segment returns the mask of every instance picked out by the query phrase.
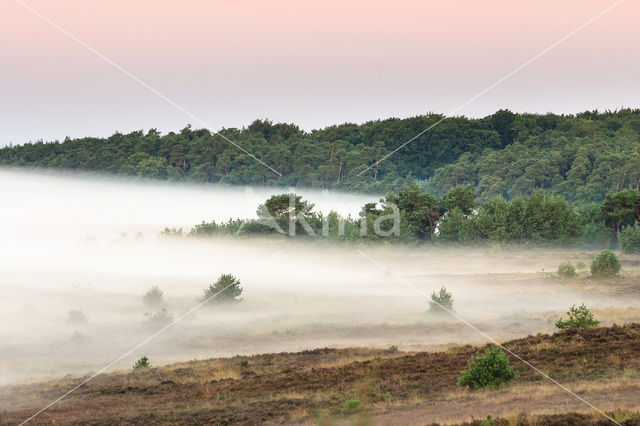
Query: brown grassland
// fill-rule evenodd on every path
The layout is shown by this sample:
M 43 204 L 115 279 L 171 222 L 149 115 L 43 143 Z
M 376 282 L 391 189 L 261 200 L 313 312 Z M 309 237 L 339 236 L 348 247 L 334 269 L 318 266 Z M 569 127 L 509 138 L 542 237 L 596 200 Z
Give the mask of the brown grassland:
M 294 353 L 269 354 L 187 362 L 139 371 L 111 373 L 97 377 L 33 420 L 37 424 L 67 423 L 86 424 L 231 424 L 282 423 L 356 424 L 478 424 L 489 415 L 499 424 L 608 424 L 605 418 L 516 359 L 510 357 L 519 374 L 510 387 L 474 392 L 458 388 L 455 381 L 470 358 L 484 347 L 466 345 L 454 347 L 442 352 L 399 352 L 377 349 L 320 349 Z M 631 324 L 576 330 L 527 337 L 506 342 L 505 346 L 609 414 L 622 424 L 640 424 L 640 324 Z M 0 390 L 0 422 L 5 425 L 18 423 L 83 380 L 71 377 L 37 384 L 6 386 Z M 349 413 L 344 405 L 350 399 L 358 399 L 360 408 Z

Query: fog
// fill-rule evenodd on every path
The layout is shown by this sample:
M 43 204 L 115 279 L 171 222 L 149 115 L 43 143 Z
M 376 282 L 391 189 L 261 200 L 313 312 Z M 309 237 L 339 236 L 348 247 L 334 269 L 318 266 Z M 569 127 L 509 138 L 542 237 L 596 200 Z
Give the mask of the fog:
M 240 304 L 203 306 L 115 365 L 114 369 L 128 369 L 138 357 L 145 355 L 156 365 L 193 359 L 329 347 L 398 345 L 401 350 L 435 349 L 452 344 L 484 342 L 482 337 L 453 318 L 429 316 L 427 298 L 405 285 L 404 279 L 426 295 L 444 285 L 453 293 L 457 313 L 494 337 L 504 339 L 553 330 L 553 321 L 572 304 L 585 302 L 595 308 L 624 310 L 634 305 L 628 294 L 579 285 L 560 285 L 540 272 L 554 270 L 560 261 L 553 253 L 517 251 L 460 250 L 336 244 L 319 241 L 301 242 L 284 239 L 232 238 L 203 239 L 159 237 L 165 226 L 188 228 L 204 220 L 255 217 L 256 206 L 274 193 L 287 192 L 288 188 L 259 189 L 162 183 L 9 170 L 0 170 L 0 217 L 3 228 L 0 249 L 0 385 L 95 372 L 163 327 L 145 320 L 145 313 L 155 310 L 142 304 L 142 294 L 154 284 L 164 290 L 165 306 L 175 319 L 198 304 L 204 289 L 222 273 L 232 273 L 240 279 L 244 290 Z M 356 215 L 363 203 L 378 200 L 379 196 L 303 190 L 296 191 L 325 212 L 333 209 L 343 215 Z M 87 323 L 69 323 L 66 318 L 70 309 L 83 310 Z M 366 258 L 361 251 L 389 270 L 385 270 Z

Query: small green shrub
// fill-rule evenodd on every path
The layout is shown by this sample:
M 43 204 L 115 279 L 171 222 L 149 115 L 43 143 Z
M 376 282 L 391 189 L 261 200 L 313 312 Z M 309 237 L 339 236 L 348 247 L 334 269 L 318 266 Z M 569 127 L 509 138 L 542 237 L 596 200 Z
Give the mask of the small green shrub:
M 557 271 L 558 276 L 562 277 L 563 278 L 572 278 L 576 276 L 577 276 L 576 270 L 572 263 L 568 262 L 560 264 Z
M 572 306 L 567 313 L 568 318 L 564 321 L 561 317 L 555 324 L 558 329 L 575 328 L 583 328 L 594 327 L 598 325 L 599 321 L 594 319 L 592 314 L 583 303 L 580 307 Z
M 461 371 L 461 376 L 457 382 L 458 386 L 468 388 L 475 390 L 486 388 L 492 388 L 496 389 L 511 382 L 511 381 L 517 374 L 513 366 L 511 366 L 507 357 L 503 351 L 497 347 L 487 348 L 484 353 L 476 356 L 469 361 L 469 369 Z
M 398 350 L 399 350 L 397 345 L 393 345 L 389 347 L 388 350 L 392 352 L 398 352 Z
M 620 263 L 616 255 L 610 250 L 603 250 L 593 260 L 590 268 L 592 276 L 599 278 L 611 278 L 617 276 L 621 267 Z
M 586 269 L 587 268 L 586 264 L 582 261 L 578 261 L 576 264 L 576 269 L 581 271 Z
M 624 227 L 619 231 L 618 236 L 622 252 L 625 253 L 640 253 L 640 225 L 637 221 L 633 226 L 628 226 Z
M 453 306 L 454 300 L 451 292 L 447 291 L 446 287 L 443 286 L 438 292 L 432 292 L 431 297 L 431 301 L 429 301 L 429 312 L 436 313 L 446 313 L 448 309 L 448 311 L 453 311 Z
M 68 323 L 75 324 L 85 324 L 89 321 L 88 320 L 87 316 L 85 315 L 83 311 L 76 309 L 72 309 L 68 311 L 66 320 Z
M 354 413 L 359 411 L 361 407 L 359 399 L 350 399 L 343 404 L 343 412 L 348 413 Z
M 147 356 L 144 356 L 137 360 L 133 366 L 134 370 L 150 368 L 151 366 L 149 360 Z
M 151 324 L 164 325 L 169 323 L 173 320 L 173 316 L 165 307 L 160 309 L 153 313 L 148 312 L 144 314 L 146 318 L 145 322 Z
M 208 288 L 205 289 L 202 302 L 213 303 L 238 301 L 240 300 L 236 298 L 241 295 L 243 290 L 238 279 L 230 274 L 222 274 L 215 284 L 210 284 Z
M 153 285 L 143 296 L 143 303 L 148 306 L 155 306 L 163 304 L 163 292 L 157 285 Z

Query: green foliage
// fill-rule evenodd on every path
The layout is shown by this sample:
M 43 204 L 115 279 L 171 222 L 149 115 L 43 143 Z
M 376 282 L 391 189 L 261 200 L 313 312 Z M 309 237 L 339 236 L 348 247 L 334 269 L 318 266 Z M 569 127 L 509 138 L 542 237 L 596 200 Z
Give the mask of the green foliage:
M 436 223 L 441 214 L 439 202 L 434 196 L 421 190 L 419 186 L 414 184 L 407 187 L 395 194 L 388 194 L 385 200 L 387 204 L 394 204 L 399 209 L 401 217 L 401 221 L 404 225 L 405 231 L 419 240 L 429 240 L 435 228 Z
M 475 207 L 475 201 L 476 195 L 474 185 L 467 185 L 465 186 L 454 186 L 445 197 L 446 208 L 450 212 L 455 209 L 459 209 L 463 215 L 469 215 Z
M 568 318 L 565 320 L 561 318 L 555 323 L 556 328 L 560 329 L 573 328 L 583 328 L 594 327 L 598 325 L 599 321 L 594 319 L 592 314 L 583 303 L 580 307 L 572 306 L 567 313 Z
M 496 389 L 501 387 L 510 383 L 517 373 L 512 365 L 511 366 L 507 357 L 501 349 L 497 347 L 487 348 L 484 353 L 476 356 L 469 361 L 469 369 L 461 371 L 461 376 L 457 382 L 458 386 L 475 390 L 486 388 L 491 388 Z
M 0 148 L 0 165 L 78 170 L 168 180 L 262 186 L 333 188 L 376 193 L 396 192 L 408 185 L 418 183 L 430 193 L 441 197 L 457 186 L 471 184 L 476 188 L 479 200 L 484 201 L 500 196 L 510 199 L 540 191 L 562 196 L 571 203 L 601 202 L 605 194 L 637 185 L 640 169 L 640 141 L 637 136 L 640 110 L 624 109 L 612 112 L 589 111 L 575 115 L 533 114 L 516 114 L 504 109 L 484 118 L 446 117 L 432 114 L 402 119 L 375 120 L 358 125 L 347 123 L 307 132 L 292 124 L 257 120 L 242 129 L 232 128 L 222 129 L 216 134 L 206 129 L 193 129 L 189 126 L 179 131 L 162 135 L 155 129 L 124 134 L 116 133 L 106 138 L 90 137 L 51 142 L 38 142 Z M 441 119 L 440 123 L 359 177 L 359 173 Z M 228 138 L 276 169 L 282 177 L 263 166 L 223 138 Z
M 591 264 L 590 269 L 592 276 L 598 278 L 611 278 L 617 276 L 621 268 L 621 265 L 615 253 L 609 250 L 603 250 L 595 257 Z
M 150 368 L 152 366 L 151 365 L 147 356 L 143 356 L 134 363 L 133 368 L 135 370 Z
M 209 287 L 205 289 L 202 301 L 209 303 L 223 303 L 239 301 L 238 296 L 242 295 L 242 289 L 240 281 L 237 278 L 230 274 L 222 274 L 215 283 L 209 285 Z
M 585 270 L 587 266 L 586 265 L 583 261 L 578 261 L 576 264 L 576 269 L 579 270 Z
M 429 312 L 438 314 L 447 313 L 447 311 L 453 311 L 453 306 L 454 300 L 451 292 L 449 292 L 444 286 L 437 292 L 431 292 L 431 299 L 429 302 Z
M 617 193 L 606 194 L 604 202 L 601 207 L 603 217 L 606 224 L 611 228 L 613 233 L 617 235 L 622 226 L 627 225 L 632 225 L 635 221 L 640 220 L 640 191 L 632 189 L 626 189 Z
M 351 399 L 347 401 L 344 403 L 342 408 L 343 412 L 348 413 L 355 413 L 361 410 L 361 405 L 359 399 L 355 398 L 356 399 Z
M 620 242 L 621 250 L 625 253 L 640 253 L 640 225 L 637 221 L 633 226 L 625 226 L 619 231 L 618 236 Z
M 577 276 L 576 268 L 574 266 L 571 262 L 567 262 L 560 264 L 558 268 L 557 273 L 559 277 L 568 278 L 572 278 L 576 276 Z
M 153 285 L 143 296 L 143 303 L 148 306 L 155 306 L 163 304 L 163 292 L 157 285 Z
M 67 312 L 67 316 L 66 320 L 68 323 L 75 324 L 85 324 L 89 321 L 87 317 L 83 311 L 78 309 L 72 309 Z
M 272 196 L 257 208 L 257 213 L 259 219 L 259 223 L 263 225 L 263 232 L 277 232 L 293 236 L 306 233 L 310 234 L 309 229 L 313 232 L 312 228 L 304 226 L 314 218 L 311 212 L 314 205 L 302 199 L 301 195 L 291 194 L 280 194 Z
M 399 350 L 397 345 L 394 345 L 390 346 L 388 350 L 392 352 L 398 352 L 398 350 Z

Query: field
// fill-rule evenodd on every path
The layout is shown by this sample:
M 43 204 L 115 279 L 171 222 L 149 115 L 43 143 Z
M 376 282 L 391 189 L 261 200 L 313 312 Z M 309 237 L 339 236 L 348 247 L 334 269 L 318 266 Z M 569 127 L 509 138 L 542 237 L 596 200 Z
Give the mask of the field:
M 590 263 L 594 252 L 511 249 L 404 249 L 397 247 L 339 247 L 277 241 L 251 241 L 254 258 L 266 258 L 268 253 L 281 253 L 269 262 L 267 274 L 258 268 L 244 276 L 244 300 L 232 306 L 202 307 L 115 365 L 112 372 L 100 375 L 33 420 L 42 423 L 111 423 L 115 419 L 122 423 L 295 423 L 456 424 L 486 419 L 487 415 L 513 422 L 527 418 L 531 424 L 554 424 L 560 420 L 573 424 L 598 423 L 605 419 L 576 398 L 512 357 L 519 374 L 511 387 L 493 391 L 471 392 L 456 387 L 456 379 L 472 355 L 483 349 L 487 339 L 454 317 L 429 314 L 426 295 L 444 285 L 455 295 L 455 313 L 616 419 L 638 421 L 640 381 L 640 284 L 637 257 L 622 256 L 622 276 L 609 280 L 593 279 L 586 270 L 574 279 L 560 279 L 553 271 L 563 261 Z M 4 385 L 0 390 L 0 419 L 7 425 L 23 420 L 159 329 L 144 322 L 140 295 L 145 287 L 138 285 L 138 291 L 108 292 L 76 286 L 53 290 L 37 289 L 30 297 L 35 307 L 47 300 L 54 306 L 82 306 L 91 321 L 82 325 L 68 325 L 61 311 L 54 323 L 33 332 L 35 310 L 15 314 L 16 332 L 32 330 L 2 344 Z M 156 280 L 169 296 L 166 305 L 177 315 L 196 303 L 201 281 L 192 276 L 182 281 Z M 196 263 L 202 253 L 246 251 L 246 241 L 206 241 L 193 242 L 171 241 L 155 243 L 157 253 L 188 249 Z M 573 304 L 586 303 L 604 327 L 554 334 L 554 322 Z M 130 365 L 143 354 L 149 356 L 153 369 L 132 372 Z M 357 252 L 384 263 L 382 270 Z M 348 407 L 348 400 L 358 400 L 358 409 Z M 152 282 L 136 275 L 135 282 Z M 137 240 L 125 244 L 148 244 Z M 84 338 L 73 340 L 76 332 Z
M 551 424 L 561 420 L 577 419 L 578 424 L 597 424 L 603 420 L 585 405 L 517 360 L 511 359 L 520 374 L 511 387 L 493 391 L 471 392 L 456 388 L 455 381 L 470 357 L 483 348 L 457 345 L 443 352 L 398 352 L 376 349 L 319 349 L 295 353 L 281 353 L 186 362 L 141 371 L 113 373 L 96 378 L 38 417 L 35 422 L 44 424 L 73 422 L 99 424 L 114 423 L 140 424 L 159 423 L 174 424 L 195 423 L 343 423 L 418 424 L 470 422 L 491 415 L 496 418 Z M 611 415 L 618 421 L 630 420 L 626 424 L 638 424 L 640 405 L 640 325 L 630 325 L 567 331 L 550 335 L 544 334 L 505 342 L 505 346 Z M 83 378 L 66 378 L 40 384 L 6 387 L 1 390 L 2 422 L 8 424 L 24 419 L 45 403 L 80 382 Z M 357 399 L 360 407 L 352 413 L 346 408 L 347 401 Z

